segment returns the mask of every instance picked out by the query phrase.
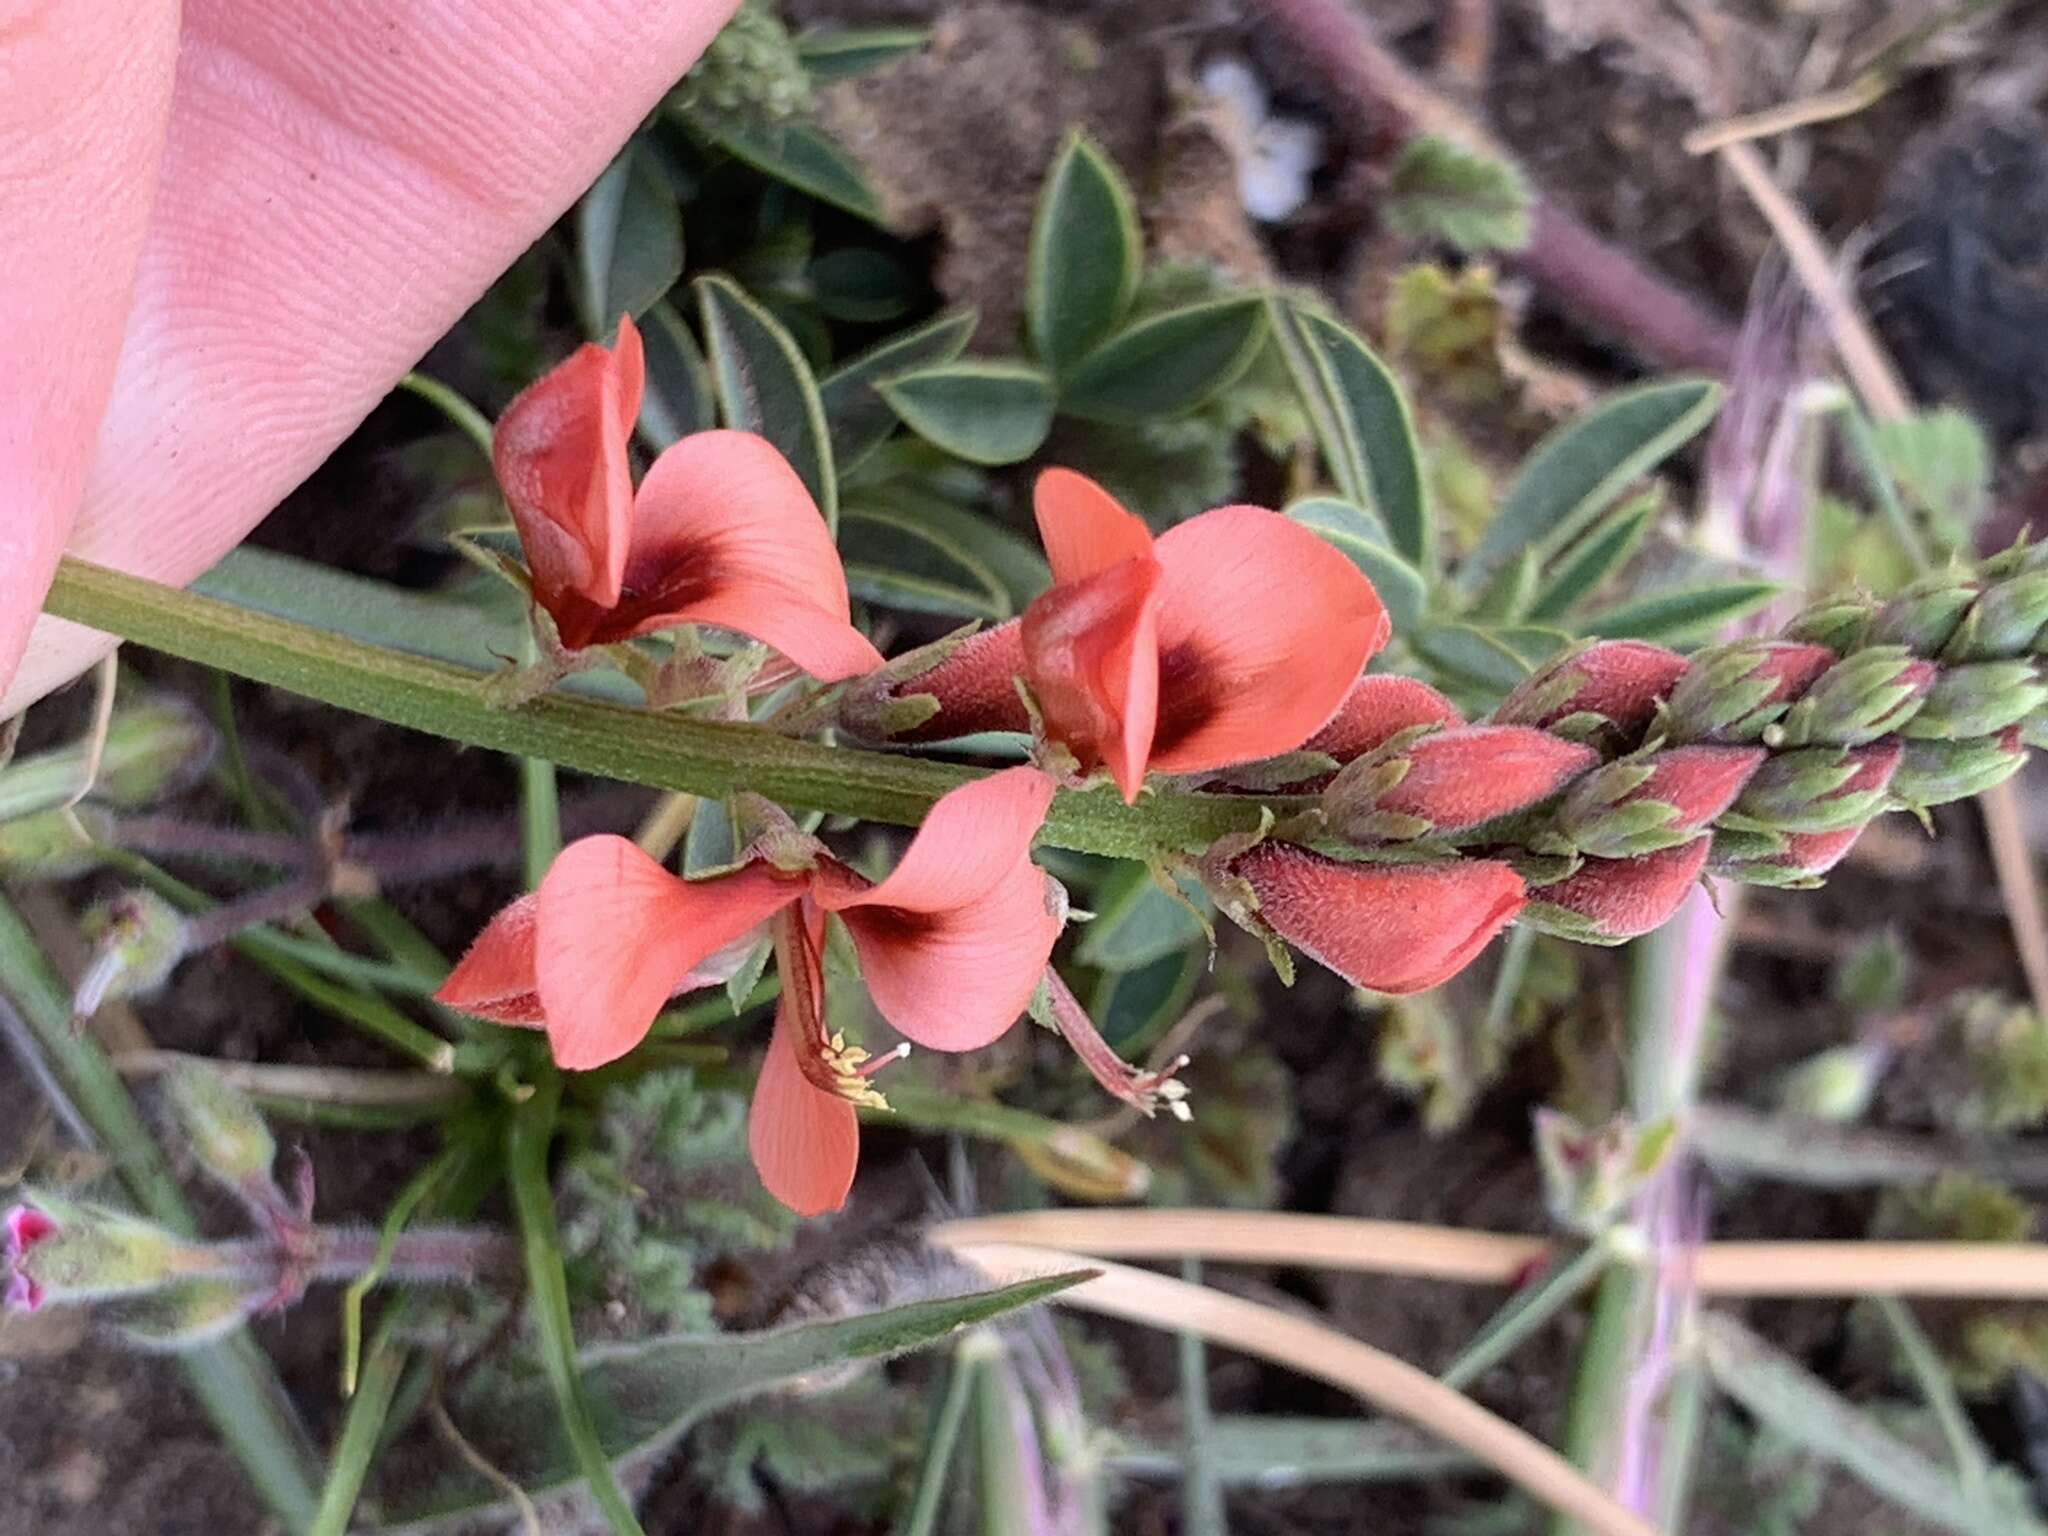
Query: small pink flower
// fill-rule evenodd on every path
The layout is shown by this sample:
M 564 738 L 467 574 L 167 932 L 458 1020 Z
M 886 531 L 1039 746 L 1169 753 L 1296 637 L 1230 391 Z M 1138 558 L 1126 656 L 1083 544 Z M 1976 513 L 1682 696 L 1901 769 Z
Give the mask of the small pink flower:
M 36 1310 L 44 1300 L 43 1288 L 28 1275 L 22 1265 L 25 1255 L 36 1246 L 58 1233 L 57 1223 L 46 1213 L 31 1205 L 21 1204 L 10 1208 L 0 1220 L 0 1226 L 4 1226 L 4 1246 L 0 1246 L 6 1280 L 4 1302 L 7 1308 L 27 1312 Z

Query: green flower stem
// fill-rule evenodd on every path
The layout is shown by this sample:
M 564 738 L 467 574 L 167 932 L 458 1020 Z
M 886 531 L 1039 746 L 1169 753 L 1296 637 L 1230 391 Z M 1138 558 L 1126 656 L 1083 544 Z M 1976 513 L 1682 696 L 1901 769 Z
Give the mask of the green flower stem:
M 331 964 L 316 969 L 306 951 L 324 949 L 334 957 L 348 958 L 323 940 L 293 939 L 267 923 L 245 928 L 228 939 L 231 946 L 261 965 L 300 996 L 379 1039 L 430 1070 L 443 1074 L 454 1070 L 457 1048 L 361 986 L 331 979 Z M 133 875 L 188 915 L 219 910 L 209 896 L 135 854 L 110 852 L 108 862 Z
M 419 1294 L 406 1293 L 385 1309 L 366 1351 L 308 1536 L 346 1536 L 373 1459 L 379 1450 L 411 1355 L 405 1339 L 414 1326 Z M 448 1144 L 456 1156 L 445 1168 L 438 1159 L 429 1169 L 442 1168 L 442 1176 L 433 1179 L 436 1189 L 420 1202 L 435 1219 L 467 1219 L 484 1200 L 500 1176 L 494 1155 L 496 1142 L 486 1121 L 475 1119 L 459 1125 Z
M 572 696 L 552 695 L 511 710 L 492 706 L 484 696 L 484 674 L 372 645 L 68 558 L 61 564 L 46 601 L 47 611 L 136 643 L 408 728 L 623 781 L 716 797 L 744 788 L 786 805 L 899 825 L 917 825 L 940 796 L 978 776 L 973 770 L 897 754 L 853 750 L 787 739 L 756 727 L 686 719 Z M 1225 834 L 1257 831 L 1262 804 L 1250 797 L 1163 791 L 1127 807 L 1111 787 L 1059 794 L 1039 838 L 1046 845 L 1121 858 L 1206 847 Z M 1281 817 L 1307 808 L 1313 801 L 1299 797 L 1268 802 Z
M 547 1171 L 547 1156 L 562 1092 L 560 1073 L 544 1070 L 531 1097 L 512 1111 L 507 1140 L 507 1169 L 523 1242 L 531 1306 L 542 1349 L 543 1362 L 570 1445 L 591 1493 L 616 1536 L 645 1536 L 630 1504 L 618 1484 L 598 1436 L 577 1368 L 566 1280 Z
M 1505 1359 L 1598 1280 L 1613 1257 L 1611 1244 L 1601 1241 L 1587 1246 L 1569 1261 L 1511 1299 L 1440 1374 L 1439 1379 L 1446 1385 L 1461 1391 Z
M 956 1350 L 924 1449 L 912 1502 L 901 1524 L 897 1527 L 896 1536 L 933 1536 L 941 1510 L 949 1473 L 977 1375 L 987 1335 L 974 1333 Z
M 196 1227 L 175 1180 L 109 1059 L 91 1037 L 72 1029 L 70 996 L 13 906 L 0 895 L 0 984 L 35 1035 L 46 1063 L 89 1124 L 134 1201 L 151 1218 L 182 1236 L 196 1236 Z M 178 1355 L 198 1399 L 265 1503 L 293 1536 L 308 1531 L 316 1502 L 314 1456 L 270 1363 L 246 1333 Z

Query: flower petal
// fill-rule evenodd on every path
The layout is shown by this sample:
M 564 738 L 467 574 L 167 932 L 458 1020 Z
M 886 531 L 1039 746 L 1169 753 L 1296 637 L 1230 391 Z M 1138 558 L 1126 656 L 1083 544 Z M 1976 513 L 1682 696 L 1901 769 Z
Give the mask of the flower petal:
M 436 1002 L 503 1024 L 537 1028 L 544 1023 L 535 974 L 536 897 L 530 893 L 515 900 L 493 917 L 434 995 Z
M 1024 672 L 1041 712 L 1047 737 L 1071 749 L 1084 772 L 1106 765 L 1128 804 L 1136 799 L 1151 751 L 1160 699 L 1158 630 L 1162 568 L 1149 554 L 1134 556 L 1075 581 L 1060 582 L 1032 602 L 1021 619 Z
M 1054 787 L 1050 778 L 1031 767 L 1016 767 L 974 781 L 939 799 L 891 876 L 873 887 L 823 871 L 812 887 L 820 908 L 841 913 L 861 958 L 863 974 L 877 1007 L 893 1026 L 916 1043 L 944 1051 L 974 1049 L 1002 1035 L 1025 1009 L 1064 923 L 1054 890 L 1030 859 L 1030 847 L 1051 802 Z
M 1093 480 L 1065 468 L 1050 468 L 1040 475 L 1034 487 L 1034 508 L 1041 538 L 1056 583 L 1084 580 L 1133 557 L 1151 555 L 1154 541 L 1146 524 Z
M 618 601 L 625 571 L 633 510 L 629 440 L 644 389 L 644 361 L 640 338 L 629 317 L 622 317 L 616 347 L 586 344 L 515 398 L 500 417 L 493 435 L 493 464 L 521 539 L 539 602 L 551 611 L 570 594 L 602 607 Z
M 714 624 L 767 644 L 822 681 L 839 681 L 875 670 L 883 658 L 852 625 L 844 572 L 829 530 L 796 470 L 764 438 L 740 431 L 708 431 L 680 439 L 658 458 L 643 481 L 634 505 L 631 553 L 625 568 L 622 595 L 587 643 L 608 643 L 685 623 Z
M 862 974 L 877 1009 L 893 1027 L 915 1043 L 934 1050 L 962 1051 L 980 1048 L 1006 1033 L 1028 1006 L 1065 921 L 1050 879 L 1026 859 L 986 894 L 964 905 L 929 914 L 879 904 L 841 912 L 861 960 Z
M 803 894 L 804 881 L 758 863 L 702 881 L 676 878 L 626 838 L 606 835 L 583 838 L 559 854 L 536 894 L 535 966 L 538 991 L 556 1063 L 569 1070 L 587 1070 L 618 1058 L 640 1042 L 663 1003 L 698 966 Z
M 804 1217 L 841 1209 L 851 1186 L 858 1161 L 858 1127 L 855 1107 L 845 1099 L 817 1088 L 806 1078 L 799 1058 L 800 1030 L 791 1017 L 788 997 L 778 1008 L 771 1042 L 756 1084 L 748 1118 L 749 1150 L 764 1185 L 778 1201 Z M 802 983 L 785 976 L 785 989 Z M 814 995 L 814 1005 L 822 1009 L 822 993 Z
M 1369 659 L 1390 636 L 1389 619 L 1369 581 L 1343 555 L 1305 528 L 1274 512 L 1247 505 L 1214 509 L 1168 531 L 1155 544 L 1161 567 L 1159 718 L 1151 749 L 1151 768 L 1174 773 L 1199 772 L 1288 753 L 1299 748 L 1335 715 Z
M 945 794 L 933 805 L 892 874 L 878 884 L 857 890 L 820 886 L 815 897 L 826 911 L 881 905 L 916 914 L 936 914 L 970 905 L 1017 876 L 1018 867 L 1029 864 L 1029 847 L 1043 823 L 1055 791 L 1051 778 L 1034 768 L 1022 765 L 979 778 Z
M 1232 871 L 1246 879 L 1259 899 L 1261 916 L 1287 941 L 1354 984 L 1384 993 L 1407 994 L 1437 986 L 1464 968 L 1525 904 L 1523 879 L 1505 862 L 1467 858 L 1431 864 L 1366 864 L 1335 861 L 1289 845 L 1268 842 L 1233 861 Z

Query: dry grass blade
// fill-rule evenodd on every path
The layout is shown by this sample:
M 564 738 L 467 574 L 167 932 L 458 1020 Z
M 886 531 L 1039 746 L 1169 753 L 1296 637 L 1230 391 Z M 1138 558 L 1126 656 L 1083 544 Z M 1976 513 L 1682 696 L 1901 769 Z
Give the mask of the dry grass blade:
M 1101 1264 L 1099 1276 L 1060 1294 L 1060 1303 L 1158 1328 L 1194 1333 L 1211 1342 L 1281 1364 L 1338 1387 L 1469 1452 L 1593 1536 L 1658 1536 L 1656 1528 L 1618 1503 L 1550 1448 L 1415 1367 L 1318 1323 L 1205 1287 L 1115 1264 Z M 1006 1243 L 963 1242 L 956 1237 L 945 1239 L 958 1256 L 1005 1282 L 1073 1267 L 1073 1255 L 1057 1250 Z
M 1543 1238 L 1331 1216 L 1191 1209 L 1094 1211 L 1048 1210 L 949 1222 L 932 1230 L 932 1240 L 944 1245 L 1029 1244 L 1098 1256 L 1157 1259 L 1195 1257 L 1214 1261 L 1318 1267 L 1370 1273 L 1414 1275 L 1467 1284 L 1514 1284 L 1562 1250 Z M 2048 1298 L 2048 1244 L 1801 1242 L 1705 1242 L 1689 1258 L 1697 1291 L 1710 1296 L 1857 1296 L 1873 1293 L 1958 1297 Z

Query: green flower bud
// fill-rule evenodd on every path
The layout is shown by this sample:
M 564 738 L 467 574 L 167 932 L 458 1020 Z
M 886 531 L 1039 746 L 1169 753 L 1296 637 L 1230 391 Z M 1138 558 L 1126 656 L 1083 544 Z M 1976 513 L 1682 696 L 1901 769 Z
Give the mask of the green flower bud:
M 1926 575 L 1904 587 L 1887 601 L 1871 624 L 1866 645 L 1900 645 L 1920 656 L 1937 656 L 1950 641 L 1979 596 L 1980 584 L 1973 573 L 1947 570 Z
M 93 800 L 126 808 L 144 805 L 181 791 L 205 771 L 216 747 L 215 733 L 190 706 L 173 699 L 120 707 L 113 714 L 89 790 Z M 0 824 L 68 803 L 85 787 L 90 762 L 87 744 L 78 743 L 0 766 Z
M 1879 614 L 1881 605 L 1876 598 L 1866 593 L 1846 593 L 1814 603 L 1793 618 L 1782 633 L 1783 640 L 1820 645 L 1841 654 L 1858 649 L 1865 644 L 1871 626 Z
M 1773 745 L 1798 746 L 1817 744 L 1860 745 L 1896 731 L 1916 713 L 1937 678 L 1938 669 L 1898 645 L 1870 646 L 1842 658 L 1813 684 L 1766 737 Z
M 165 982 L 185 952 L 185 921 L 164 898 L 144 889 L 133 889 L 90 908 L 82 917 L 80 927 L 94 943 L 94 957 L 74 996 L 74 1014 L 89 1016 L 108 1000 L 146 994 Z
M 2020 657 L 2038 648 L 2048 627 L 2048 569 L 2017 575 L 1987 587 L 1944 650 L 1944 659 L 1955 661 L 1978 661 Z
M 0 876 L 27 882 L 67 879 L 97 867 L 101 860 L 101 846 L 110 830 L 111 820 L 105 812 L 86 804 L 70 809 L 54 809 L 0 823 Z
M 184 1063 L 172 1071 L 164 1080 L 164 1091 L 197 1161 L 227 1188 L 239 1190 L 254 1184 L 268 1184 L 276 1155 L 275 1139 L 254 1104 L 220 1073 L 200 1063 Z
M 1692 657 L 1692 665 L 1668 697 L 1663 729 L 1673 741 L 1711 740 L 1738 743 L 1756 743 L 1837 660 L 1835 651 L 1816 644 L 1755 640 L 1705 648 Z
M 132 1342 L 144 1349 L 174 1352 L 191 1349 L 215 1341 L 243 1324 L 262 1307 L 266 1294 L 261 1287 L 255 1289 L 220 1280 L 203 1280 L 177 1285 L 137 1299 L 122 1309 L 121 1330 Z
M 2006 780 L 2024 766 L 2028 755 L 2016 730 L 1959 741 L 1908 741 L 1899 767 L 1891 783 L 1891 796 L 1907 807 L 1922 809 L 1971 797 Z
M 1822 1051 L 1791 1070 L 1782 1081 L 1778 1092 L 1779 1107 L 1789 1114 L 1839 1123 L 1858 1121 L 1869 1109 L 1888 1054 L 1861 1044 Z
M 1676 1121 L 1666 1118 L 1640 1128 L 1623 1115 L 1599 1127 L 1589 1127 L 1561 1112 L 1539 1107 L 1534 1114 L 1535 1140 L 1550 1212 L 1562 1225 L 1588 1236 L 1597 1236 L 1612 1225 L 1636 1194 L 1659 1169 L 1676 1143 Z
M 137 1295 L 162 1288 L 205 1268 L 208 1254 L 159 1227 L 110 1208 L 39 1194 L 6 1214 L 6 1256 L 9 1304 L 30 1310 L 47 1303 L 77 1303 Z
M 1739 826 L 1785 833 L 1823 833 L 1862 825 L 1886 808 L 1887 791 L 1904 751 L 1893 739 L 1858 748 L 1816 747 L 1775 754 L 1759 769 L 1735 804 L 1733 818 Z
M 1684 844 L 1727 810 L 1767 756 L 1760 748 L 1699 745 L 1658 750 L 1597 768 L 1574 785 L 1559 812 L 1559 827 L 1577 851 L 1601 858 L 1626 858 Z
M 1900 727 L 1902 734 L 1917 739 L 1952 740 L 1995 734 L 2027 718 L 2048 701 L 2048 683 L 2043 682 L 2039 666 L 2023 659 L 1971 663 L 1946 669 L 1936 678 L 1920 710 Z

